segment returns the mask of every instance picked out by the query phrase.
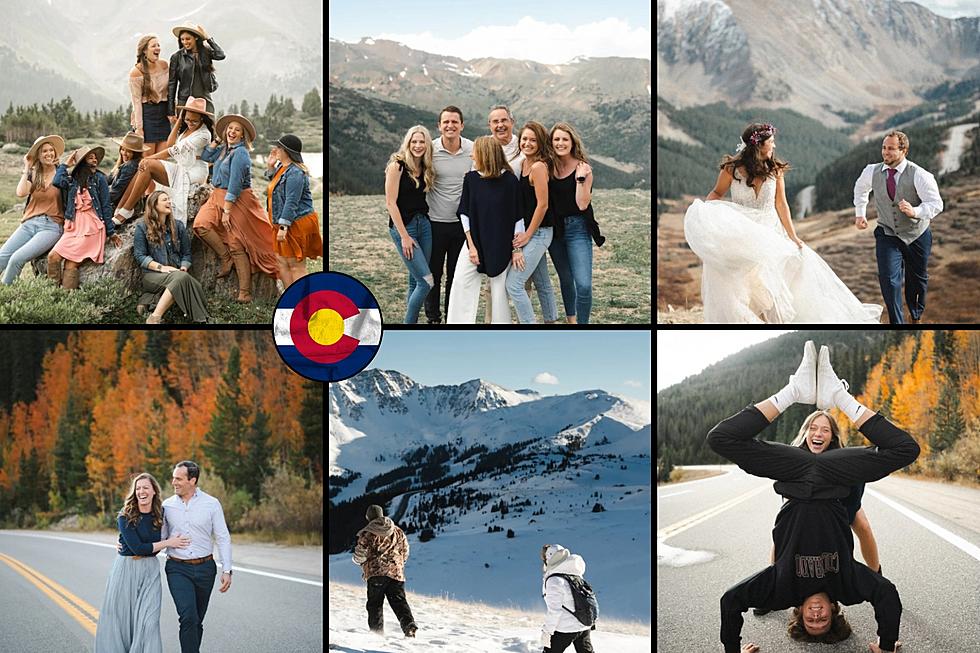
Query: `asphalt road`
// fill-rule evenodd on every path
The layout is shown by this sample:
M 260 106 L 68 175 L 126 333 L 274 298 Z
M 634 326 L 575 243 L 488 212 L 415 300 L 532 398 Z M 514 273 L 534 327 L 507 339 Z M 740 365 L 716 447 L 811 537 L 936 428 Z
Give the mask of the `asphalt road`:
M 110 536 L 90 536 L 67 533 L 38 533 L 18 531 L 0 531 L 0 651 L 75 653 L 93 651 L 98 611 L 101 607 L 108 574 L 116 553 Z M 298 559 L 306 557 L 281 547 L 283 555 L 276 555 L 274 547 L 242 545 L 236 551 L 233 537 L 233 554 L 236 568 L 231 589 L 225 595 L 218 592 L 220 581 L 216 581 L 204 623 L 204 652 L 267 653 L 273 651 L 307 652 L 323 650 L 323 606 L 322 565 L 299 564 Z M 163 559 L 160 555 L 162 589 L 161 630 L 164 653 L 179 653 L 177 613 L 163 574 Z M 319 565 L 319 574 L 311 569 Z
M 732 466 L 724 466 L 732 472 L 714 478 L 658 487 L 657 650 L 663 653 L 721 650 L 719 600 L 726 589 L 767 566 L 772 540 L 771 531 L 781 500 L 774 492 L 770 480 L 753 477 Z M 900 635 L 903 653 L 931 653 L 939 651 L 980 651 L 980 490 L 910 479 L 895 475 L 868 485 L 862 503 L 877 539 L 883 572 L 898 588 L 903 607 Z M 756 642 L 763 652 L 814 651 L 836 653 L 868 651 L 868 643 L 875 641 L 877 628 L 871 603 L 844 607 L 854 633 L 847 641 L 834 645 L 801 644 L 790 639 L 786 633 L 789 610 L 758 617 L 746 612 L 741 643 Z M 855 541 L 855 558 L 860 560 L 860 549 Z

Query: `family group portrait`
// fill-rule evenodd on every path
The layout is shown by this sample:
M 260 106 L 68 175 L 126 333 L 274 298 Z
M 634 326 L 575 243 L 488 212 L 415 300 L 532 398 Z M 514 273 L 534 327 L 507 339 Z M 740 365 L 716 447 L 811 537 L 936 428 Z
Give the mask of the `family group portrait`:
M 971 647 L 979 634 L 975 627 L 952 633 L 929 617 L 941 611 L 952 619 L 976 610 L 975 568 L 980 534 L 980 513 L 972 505 L 980 495 L 977 470 L 980 459 L 980 418 L 977 413 L 980 341 L 973 331 L 732 331 L 725 347 L 711 343 L 711 332 L 694 330 L 658 337 L 658 351 L 702 343 L 706 350 L 697 363 L 666 375 L 658 392 L 658 637 L 664 651 L 688 650 L 692 647 L 738 652 L 823 650 L 848 652 L 925 651 Z M 752 379 L 736 389 L 725 381 L 737 373 Z M 714 535 L 720 530 L 739 534 L 721 541 Z M 694 579 L 711 579 L 692 594 Z M 916 565 L 908 564 L 910 550 L 918 551 Z M 972 578 L 966 584 L 954 581 L 962 573 Z
M 270 338 L 262 331 L 9 331 L 0 348 L 7 362 L 0 369 L 0 585 L 4 594 L 0 649 L 35 650 L 42 631 L 49 650 L 106 653 L 196 653 L 200 651 L 322 651 L 323 385 L 298 376 L 283 365 Z
M 103 82 L 72 98 L 74 70 L 34 71 L 51 90 L 25 85 L 31 69 L 7 71 L 7 111 L 0 120 L 5 152 L 19 159 L 19 173 L 0 225 L 0 277 L 9 307 L 0 317 L 1 322 L 144 322 L 148 324 L 269 321 L 277 296 L 300 277 L 322 268 L 323 246 L 322 227 L 314 197 L 322 177 L 322 83 L 312 64 L 302 94 L 298 82 L 277 83 L 284 75 L 281 62 L 262 71 L 253 44 L 232 31 L 222 34 L 222 19 L 217 11 L 189 7 L 180 20 L 164 21 L 129 7 L 112 15 L 109 23 L 93 29 L 107 34 L 113 52 L 91 70 Z M 270 25 L 264 40 L 273 45 L 286 37 L 292 21 Z M 41 5 L 27 12 L 40 21 L 49 9 Z M 323 66 L 320 46 L 312 42 L 307 48 Z M 41 309 L 30 300 L 39 294 L 51 300 Z M 257 99 L 270 99 L 263 114 Z M 99 21 L 98 12 L 79 22 Z M 116 110 L 113 100 L 121 98 L 127 102 Z
M 789 323 L 883 324 L 973 323 L 980 292 L 980 269 L 974 260 L 974 223 L 980 212 L 980 79 L 976 72 L 980 49 L 966 36 L 980 20 L 980 3 L 963 2 L 952 17 L 942 2 L 866 4 L 849 0 L 818 2 L 802 8 L 751 3 L 745 9 L 762 11 L 777 22 L 807 20 L 821 36 L 815 41 L 786 31 L 774 40 L 730 2 L 658 1 L 658 323 L 784 324 Z M 730 47 L 745 64 L 741 77 L 727 74 L 711 65 L 721 47 Z M 845 66 L 840 54 L 855 40 L 862 44 L 857 53 L 867 65 Z M 716 20 L 717 39 L 696 31 L 704 11 Z M 920 25 L 910 32 L 897 27 L 898 23 Z
M 331 268 L 361 278 L 375 293 L 388 321 L 409 324 L 577 324 L 644 323 L 650 319 L 650 83 L 649 7 L 631 2 L 604 9 L 573 1 L 586 25 L 560 24 L 549 30 L 558 3 L 542 3 L 532 8 L 506 1 L 499 19 L 487 17 L 477 3 L 462 3 L 453 26 L 474 35 L 466 39 L 433 33 L 426 15 L 409 8 L 367 18 L 342 5 L 331 9 L 329 51 L 330 143 L 337 162 L 329 170 Z

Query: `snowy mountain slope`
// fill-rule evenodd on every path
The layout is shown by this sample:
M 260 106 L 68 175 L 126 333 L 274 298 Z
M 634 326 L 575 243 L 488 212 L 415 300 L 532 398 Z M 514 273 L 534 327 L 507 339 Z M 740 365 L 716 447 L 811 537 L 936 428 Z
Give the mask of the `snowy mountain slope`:
M 577 468 L 547 471 L 538 460 L 523 464 L 520 473 L 487 478 L 466 484 L 468 490 L 491 493 L 493 500 L 474 512 L 450 507 L 441 510 L 452 523 L 430 541 L 420 542 L 417 535 L 409 535 L 410 557 L 406 569 L 407 586 L 416 592 L 533 610 L 541 600 L 541 564 L 538 558 L 541 546 L 556 542 L 583 556 L 587 565 L 585 576 L 597 593 L 602 617 L 649 621 L 651 610 L 651 532 L 650 457 L 629 459 L 628 464 L 595 456 Z M 352 583 L 361 582 L 360 571 L 347 552 L 329 556 L 329 579 Z M 432 500 L 425 494 L 413 494 L 408 500 L 407 520 L 413 519 L 420 502 Z M 505 515 L 492 509 L 500 500 L 511 506 Z M 387 508 L 390 515 L 401 502 L 397 498 Z M 590 512 L 598 501 L 606 512 Z M 501 532 L 487 533 L 489 526 L 501 527 Z M 514 530 L 515 538 L 505 537 L 508 529 Z
M 330 474 L 337 475 L 346 470 L 359 472 L 365 480 L 343 492 L 345 496 L 362 491 L 367 478 L 401 465 L 400 455 L 420 446 L 450 442 L 458 439 L 463 447 L 476 443 L 493 446 L 531 438 L 552 438 L 571 428 L 592 445 L 602 437 L 588 438 L 589 433 L 603 415 L 604 429 L 616 430 L 615 421 L 634 433 L 650 423 L 650 403 L 593 390 L 565 396 L 544 397 L 527 390 L 513 391 L 477 378 L 459 385 L 422 386 L 398 371 L 366 370 L 352 379 L 330 385 L 329 446 Z
M 367 628 L 364 585 L 329 582 L 328 650 L 345 653 L 540 653 L 540 630 L 544 614 L 543 603 L 537 611 L 523 612 L 418 595 L 408 591 L 407 598 L 420 629 L 414 640 L 402 637 L 394 614 L 386 602 L 384 612 L 387 637 L 371 634 Z M 650 628 L 632 625 L 603 623 L 589 636 L 596 651 L 623 653 L 639 653 L 651 650 Z

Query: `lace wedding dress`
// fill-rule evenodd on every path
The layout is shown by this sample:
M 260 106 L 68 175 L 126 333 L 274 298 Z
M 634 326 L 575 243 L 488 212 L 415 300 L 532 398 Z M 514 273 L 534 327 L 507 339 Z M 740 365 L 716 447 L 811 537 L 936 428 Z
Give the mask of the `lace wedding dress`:
M 702 261 L 702 299 L 705 323 L 879 323 L 883 306 L 861 303 L 817 253 L 805 245 L 800 249 L 788 237 L 779 220 L 775 207 L 776 179 L 768 178 L 758 192 L 736 177 L 730 188 L 732 202 L 695 200 L 686 213 L 684 226 L 687 242 Z

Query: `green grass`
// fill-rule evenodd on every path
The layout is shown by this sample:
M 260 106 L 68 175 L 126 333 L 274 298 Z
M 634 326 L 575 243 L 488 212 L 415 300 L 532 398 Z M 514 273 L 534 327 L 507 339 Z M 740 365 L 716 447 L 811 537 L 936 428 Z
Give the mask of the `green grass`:
M 593 207 L 606 241 L 602 247 L 593 247 L 593 304 L 591 324 L 641 324 L 651 322 L 651 190 L 597 189 L 594 194 Z M 362 281 L 376 295 L 386 323 L 401 323 L 404 318 L 408 275 L 389 236 L 383 196 L 330 196 L 329 201 L 330 257 L 332 270 L 349 274 Z M 549 260 L 552 283 L 558 297 L 559 315 L 564 317 L 557 276 Z M 537 320 L 542 318 L 535 291 L 531 296 Z M 477 323 L 483 323 L 482 301 Z

